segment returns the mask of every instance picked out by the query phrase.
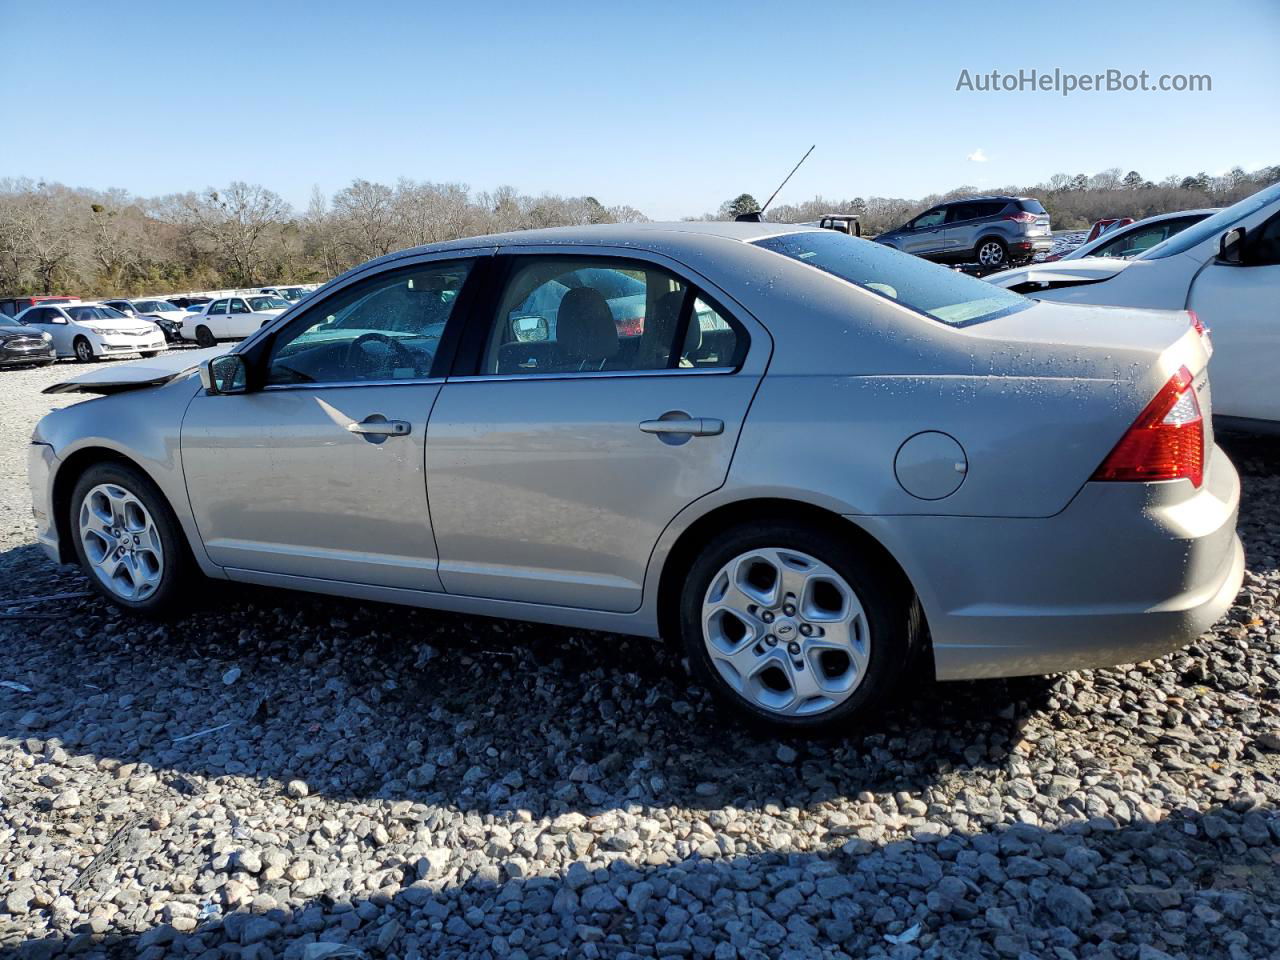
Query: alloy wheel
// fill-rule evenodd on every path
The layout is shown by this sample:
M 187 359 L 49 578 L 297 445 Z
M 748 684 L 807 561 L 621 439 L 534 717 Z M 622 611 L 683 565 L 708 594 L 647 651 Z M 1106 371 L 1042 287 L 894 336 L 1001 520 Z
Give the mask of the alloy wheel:
M 993 240 L 980 247 L 978 259 L 981 265 L 989 267 L 998 265 L 1004 260 L 1005 256 L 1004 251 L 1001 245 Z
M 93 353 L 91 345 L 85 339 L 78 339 L 74 345 L 74 351 L 77 359 L 81 362 L 90 362 L 93 358 Z
M 159 531 L 150 513 L 137 496 L 119 484 L 106 483 L 93 486 L 82 500 L 78 518 L 79 533 L 86 557 L 93 572 L 110 592 L 121 599 L 137 602 L 150 597 L 159 586 L 164 570 L 164 551 Z
M 829 711 L 847 700 L 863 681 L 870 663 L 871 639 L 868 618 L 855 591 L 835 569 L 807 553 L 780 547 L 751 550 L 730 560 L 713 577 L 702 604 L 702 636 L 713 666 L 728 685 L 754 706 L 778 716 L 811 716 Z

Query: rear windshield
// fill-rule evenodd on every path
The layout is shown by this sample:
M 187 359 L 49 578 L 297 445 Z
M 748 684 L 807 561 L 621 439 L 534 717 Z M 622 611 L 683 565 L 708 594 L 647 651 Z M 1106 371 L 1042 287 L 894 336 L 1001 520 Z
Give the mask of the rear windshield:
M 814 231 L 766 238 L 755 242 L 762 247 L 812 266 L 944 323 L 954 326 L 964 326 L 992 319 L 1029 308 L 1032 301 L 1005 289 L 873 242 L 832 231 Z
M 1185 252 L 1205 240 L 1234 227 L 1238 221 L 1247 217 L 1273 201 L 1280 199 L 1280 183 L 1276 183 L 1228 207 L 1154 246 L 1137 259 L 1144 260 L 1160 259 Z
M 1023 211 L 1035 214 L 1042 214 L 1047 212 L 1040 202 L 1035 199 L 1021 199 L 1017 203 Z

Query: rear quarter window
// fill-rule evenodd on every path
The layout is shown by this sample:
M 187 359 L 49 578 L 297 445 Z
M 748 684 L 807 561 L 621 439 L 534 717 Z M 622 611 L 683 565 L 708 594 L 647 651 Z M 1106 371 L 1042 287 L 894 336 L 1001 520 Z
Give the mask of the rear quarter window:
M 1023 199 L 1017 203 L 1023 211 L 1035 214 L 1043 214 L 1047 212 L 1043 206 L 1038 200 L 1032 199 Z
M 939 322 L 958 327 L 974 324 L 1029 308 L 1033 304 L 1027 298 L 992 284 L 873 242 L 830 231 L 813 231 L 765 238 L 754 242 L 759 246 L 833 275 L 876 295 L 900 304 Z

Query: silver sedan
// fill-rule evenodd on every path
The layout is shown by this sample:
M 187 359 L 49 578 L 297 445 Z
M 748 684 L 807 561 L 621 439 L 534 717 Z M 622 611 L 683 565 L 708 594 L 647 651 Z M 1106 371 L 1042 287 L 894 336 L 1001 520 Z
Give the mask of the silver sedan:
M 564 228 L 453 241 L 392 254 L 349 271 L 238 345 L 93 372 L 54 389 L 106 394 L 51 413 L 37 427 L 28 461 L 39 539 L 53 560 L 80 563 L 103 595 L 138 615 L 174 614 L 191 601 L 195 576 L 679 640 L 698 679 L 746 719 L 796 733 L 867 719 L 912 674 L 954 679 L 1052 672 L 1148 659 L 1194 639 L 1229 607 L 1243 579 L 1243 553 L 1235 531 L 1239 479 L 1211 434 L 1207 339 L 1183 311 L 1115 310 L 1038 302 L 856 237 L 803 226 L 687 223 Z

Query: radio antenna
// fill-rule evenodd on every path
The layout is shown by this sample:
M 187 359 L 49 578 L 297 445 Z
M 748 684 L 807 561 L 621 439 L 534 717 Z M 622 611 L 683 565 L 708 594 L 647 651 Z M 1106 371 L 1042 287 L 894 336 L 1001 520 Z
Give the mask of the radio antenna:
M 759 212 L 762 215 L 777 195 L 817 146 L 813 144 L 791 171 L 784 179 L 762 207 Z

